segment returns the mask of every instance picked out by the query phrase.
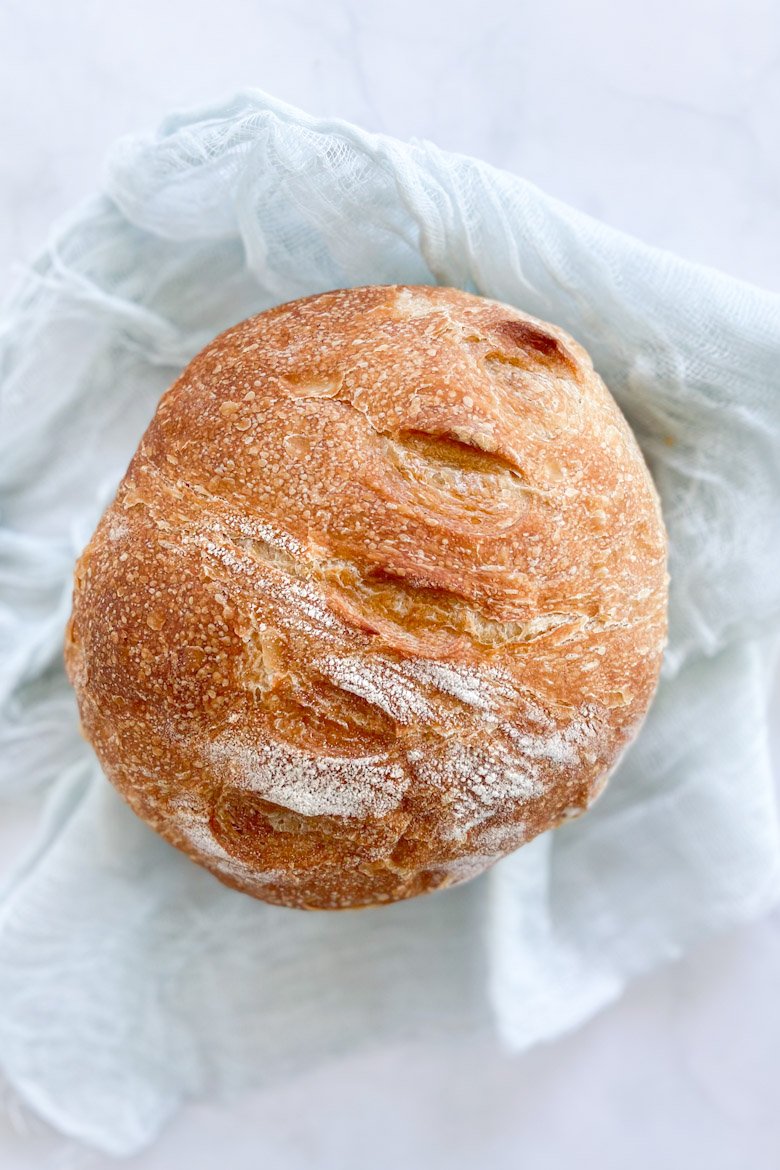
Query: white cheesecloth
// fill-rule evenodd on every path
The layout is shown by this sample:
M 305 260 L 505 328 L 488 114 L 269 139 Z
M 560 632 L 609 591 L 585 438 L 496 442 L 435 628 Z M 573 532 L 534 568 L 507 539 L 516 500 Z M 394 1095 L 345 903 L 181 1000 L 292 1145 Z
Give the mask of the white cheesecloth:
M 422 142 L 403 143 L 335 121 L 312 118 L 255 90 L 215 107 L 169 118 L 156 136 L 123 140 L 110 155 L 103 194 L 71 216 L 17 286 L 0 325 L 0 591 L 0 803 L 40 792 L 46 806 L 39 837 L 0 898 L 0 1069 L 16 1093 L 62 1130 L 108 1152 L 127 1153 L 144 1146 L 187 1097 L 239 1091 L 358 1045 L 492 1027 L 516 1050 L 573 1027 L 619 994 L 630 978 L 680 953 L 707 933 L 758 914 L 778 898 L 780 853 L 767 736 L 768 673 L 780 623 L 780 298 L 648 247 L 556 201 L 520 178 Z M 273 304 L 334 287 L 389 282 L 449 284 L 485 294 L 562 325 L 584 344 L 637 434 L 661 495 L 671 550 L 670 640 L 661 686 L 646 724 L 600 802 L 585 818 L 538 839 L 468 886 L 384 909 L 335 915 L 299 913 L 267 906 L 225 888 L 145 828 L 111 789 L 78 732 L 75 702 L 64 675 L 61 652 L 74 561 L 113 491 L 164 388 L 217 331 Z

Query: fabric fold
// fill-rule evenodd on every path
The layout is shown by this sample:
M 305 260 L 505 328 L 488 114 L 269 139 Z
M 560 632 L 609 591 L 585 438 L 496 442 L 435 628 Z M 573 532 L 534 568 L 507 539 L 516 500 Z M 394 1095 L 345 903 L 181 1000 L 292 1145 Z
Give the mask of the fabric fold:
M 312 118 L 259 92 L 243 92 L 220 106 L 170 117 L 155 136 L 118 143 L 107 164 L 104 193 L 69 218 L 11 297 L 0 333 L 0 682 L 7 697 L 0 709 L 0 800 L 49 790 L 40 838 L 0 896 L 0 1069 L 17 1092 L 61 1130 L 117 1155 L 142 1148 L 187 1098 L 240 1091 L 358 1046 L 491 1028 L 516 1051 L 575 1026 L 620 993 L 631 978 L 681 953 L 707 934 L 759 914 L 778 898 L 780 854 L 767 734 L 767 669 L 780 623 L 780 298 L 653 249 L 566 206 L 517 177 L 422 142 L 403 143 L 333 120 Z M 81 739 L 60 656 L 73 561 L 118 482 L 161 393 L 191 356 L 223 328 L 274 303 L 334 287 L 390 282 L 455 284 L 556 322 L 582 342 L 633 426 L 658 485 L 670 539 L 670 641 L 660 690 L 645 726 L 601 799 L 585 818 L 537 840 L 467 887 L 381 910 L 339 915 L 303 914 L 262 905 L 219 885 L 136 820 L 110 788 Z

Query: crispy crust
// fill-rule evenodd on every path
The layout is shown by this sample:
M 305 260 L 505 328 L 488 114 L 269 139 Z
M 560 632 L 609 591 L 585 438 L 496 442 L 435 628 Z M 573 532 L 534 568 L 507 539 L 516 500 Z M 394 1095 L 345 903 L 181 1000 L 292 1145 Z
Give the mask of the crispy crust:
M 666 629 L 666 539 L 654 486 L 630 430 L 582 348 L 562 331 L 501 304 L 448 288 L 378 286 L 331 292 L 281 306 L 225 331 L 195 358 L 164 397 L 111 504 L 78 564 L 65 657 L 86 732 L 108 776 L 141 818 L 225 882 L 272 903 L 305 908 L 343 908 L 395 901 L 470 878 L 528 839 L 588 807 L 643 717 L 657 681 Z

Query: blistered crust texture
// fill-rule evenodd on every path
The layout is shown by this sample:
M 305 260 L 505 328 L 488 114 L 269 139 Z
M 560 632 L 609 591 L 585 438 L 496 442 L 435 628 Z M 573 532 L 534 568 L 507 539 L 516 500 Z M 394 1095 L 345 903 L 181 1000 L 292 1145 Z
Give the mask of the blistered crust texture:
M 286 907 L 333 909 L 392 902 L 465 880 L 539 833 L 586 809 L 645 713 L 657 680 L 666 629 L 666 541 L 656 494 L 632 433 L 581 347 L 560 330 L 498 303 L 446 288 L 388 286 L 337 291 L 286 304 L 227 330 L 195 358 L 162 400 L 117 493 L 77 566 L 65 661 L 78 696 L 83 726 L 108 776 L 141 818 L 229 885 Z

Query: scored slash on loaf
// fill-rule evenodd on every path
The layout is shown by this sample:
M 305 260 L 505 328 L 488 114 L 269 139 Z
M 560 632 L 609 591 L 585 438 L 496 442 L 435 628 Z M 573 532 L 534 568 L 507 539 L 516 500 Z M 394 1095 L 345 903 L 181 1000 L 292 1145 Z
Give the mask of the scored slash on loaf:
M 666 630 L 666 540 L 656 493 L 632 432 L 581 347 L 562 331 L 507 306 L 448 288 L 380 286 L 326 293 L 278 307 L 229 329 L 202 351 L 165 395 L 112 502 L 78 564 L 65 654 L 85 730 L 108 776 L 139 816 L 229 885 L 282 906 L 335 909 L 391 902 L 462 881 L 591 803 L 647 711 L 658 677 Z

